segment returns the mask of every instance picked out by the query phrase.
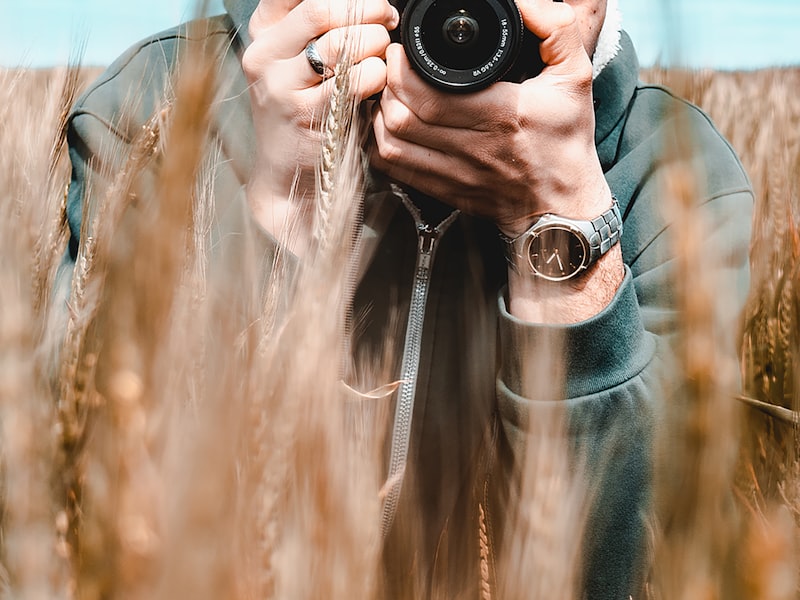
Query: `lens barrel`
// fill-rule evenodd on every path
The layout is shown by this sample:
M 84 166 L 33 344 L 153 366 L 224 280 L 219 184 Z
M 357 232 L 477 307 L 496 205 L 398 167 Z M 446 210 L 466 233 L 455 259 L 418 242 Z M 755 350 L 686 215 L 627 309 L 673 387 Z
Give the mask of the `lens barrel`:
M 396 3 L 401 13 L 400 38 L 410 63 L 420 76 L 434 86 L 451 92 L 473 92 L 484 88 L 501 79 L 521 81 L 539 73 L 543 67 L 538 50 L 539 40 L 523 26 L 522 17 L 513 0 L 412 0 Z

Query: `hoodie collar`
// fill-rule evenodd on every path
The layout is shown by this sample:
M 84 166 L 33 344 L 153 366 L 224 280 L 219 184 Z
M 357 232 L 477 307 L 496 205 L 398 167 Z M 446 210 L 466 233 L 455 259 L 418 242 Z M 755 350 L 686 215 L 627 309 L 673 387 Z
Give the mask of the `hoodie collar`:
M 258 0 L 224 0 L 223 4 L 227 12 L 230 16 L 238 33 L 239 37 L 243 40 L 245 47 L 251 42 L 249 35 L 248 28 L 249 21 L 258 4 Z
M 620 37 L 620 48 L 617 54 L 594 80 L 593 87 L 596 126 L 595 139 L 599 157 L 604 169 L 608 169 L 614 160 L 621 131 L 620 125 L 636 89 L 639 79 L 639 64 L 633 45 L 627 33 L 622 31 Z

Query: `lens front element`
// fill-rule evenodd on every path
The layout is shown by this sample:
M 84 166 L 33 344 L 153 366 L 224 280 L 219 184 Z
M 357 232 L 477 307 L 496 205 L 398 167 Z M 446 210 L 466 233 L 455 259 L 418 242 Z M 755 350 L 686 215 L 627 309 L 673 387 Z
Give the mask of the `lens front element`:
M 524 31 L 520 14 L 512 0 L 411 0 L 404 9 L 401 25 L 401 39 L 410 62 L 417 72 L 430 83 L 450 91 L 473 91 L 486 87 L 501 78 L 516 60 Z
M 462 46 L 467 45 L 476 40 L 480 30 L 479 23 L 464 10 L 459 10 L 458 12 L 446 19 L 442 29 L 445 38 L 457 46 Z

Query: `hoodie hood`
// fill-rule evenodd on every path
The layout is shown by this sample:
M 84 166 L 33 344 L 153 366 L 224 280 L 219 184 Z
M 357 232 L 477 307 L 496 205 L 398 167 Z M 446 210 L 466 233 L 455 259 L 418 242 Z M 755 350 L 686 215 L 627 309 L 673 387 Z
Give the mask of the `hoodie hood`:
M 621 48 L 622 18 L 618 4 L 618 0 L 608 0 L 607 3 L 606 13 L 597 44 L 592 60 L 593 72 L 593 78 L 596 78 L 610 61 L 616 56 Z
M 592 61 L 593 65 L 593 77 L 596 78 L 605 67 L 619 52 L 621 45 L 621 15 L 618 5 L 618 0 L 608 0 L 605 20 L 598 40 L 598 44 Z M 224 0 L 224 6 L 238 31 L 240 37 L 246 46 L 251 42 L 248 31 L 248 23 L 260 0 Z

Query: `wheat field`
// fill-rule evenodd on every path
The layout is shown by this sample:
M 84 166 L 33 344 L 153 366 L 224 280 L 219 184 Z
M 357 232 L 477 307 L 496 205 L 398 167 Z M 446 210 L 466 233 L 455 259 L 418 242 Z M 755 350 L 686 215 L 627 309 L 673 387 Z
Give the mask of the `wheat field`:
M 125 203 L 134 193 L 138 157 L 131 157 L 116 186 L 119 203 L 104 215 L 107 224 L 82 251 L 69 299 L 51 296 L 66 242 L 65 191 L 70 178 L 63 129 L 67 108 L 98 69 L 0 70 L 0 388 L 3 495 L 2 532 L 3 598 L 368 598 L 380 593 L 377 579 L 380 454 L 387 415 L 385 399 L 396 386 L 385 369 L 391 357 L 379 357 L 362 371 L 359 391 L 336 385 L 344 358 L 340 336 L 353 249 L 347 245 L 319 255 L 298 285 L 308 299 L 282 315 L 281 289 L 269 291 L 275 301 L 263 307 L 255 299 L 260 281 L 255 272 L 226 296 L 205 276 L 207 212 L 202 127 L 209 105 L 202 69 L 178 96 L 187 102 L 168 122 L 151 124 L 139 147 L 165 156 L 160 176 L 171 203 L 154 201 L 158 226 L 153 232 L 124 220 Z M 751 252 L 752 289 L 738 338 L 743 389 L 737 396 L 714 393 L 688 403 L 685 428 L 711 410 L 694 454 L 675 452 L 672 469 L 698 468 L 699 475 L 678 492 L 684 499 L 672 530 L 657 535 L 649 598 L 783 599 L 800 597 L 798 554 L 800 515 L 800 457 L 798 453 L 800 306 L 798 282 L 800 186 L 800 69 L 732 73 L 649 70 L 642 72 L 643 80 L 663 83 L 706 110 L 742 158 L 758 195 Z M 572 577 L 568 548 L 546 548 L 565 558 L 535 590 L 526 586 L 523 568 L 507 597 L 565 598 L 563 584 Z M 358 182 L 346 157 L 335 157 L 333 196 L 352 194 Z M 552 475 L 562 469 L 556 449 L 544 448 L 531 463 Z M 253 325 L 242 330 L 224 316 L 234 304 Z M 331 212 L 337 234 L 353 229 L 352 216 Z M 569 485 L 549 489 L 550 501 L 569 506 Z M 717 500 L 731 494 L 737 508 L 730 514 L 716 514 Z M 550 530 L 549 543 L 568 544 L 561 530 Z M 166 153 L 163 147 L 181 139 L 185 153 Z M 713 374 L 703 373 L 710 390 L 716 390 Z M 677 492 L 666 486 L 660 492 L 666 500 Z M 276 255 L 276 271 L 289 267 Z M 686 302 L 703 302 L 698 290 Z M 294 344 L 295 354 L 276 351 Z

